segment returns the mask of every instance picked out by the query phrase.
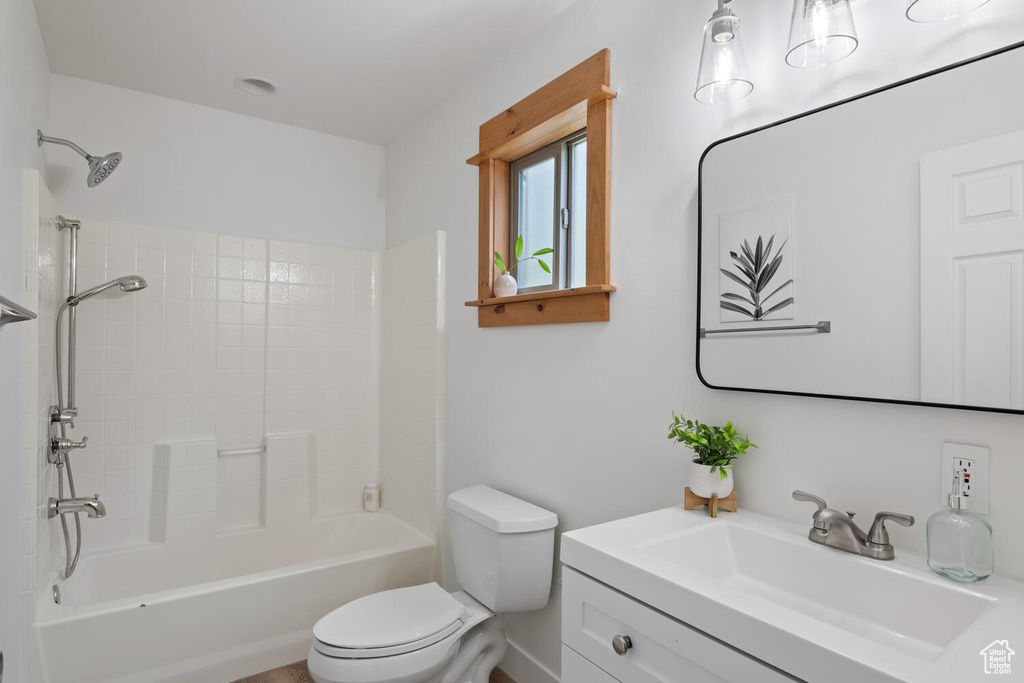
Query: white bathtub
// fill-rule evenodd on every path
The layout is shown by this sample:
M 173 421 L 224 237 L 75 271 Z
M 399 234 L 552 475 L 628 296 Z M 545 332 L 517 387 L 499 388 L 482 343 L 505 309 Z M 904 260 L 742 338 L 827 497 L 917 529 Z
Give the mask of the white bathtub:
M 182 550 L 159 544 L 133 550 L 84 558 L 70 581 L 63 583 L 62 605 L 45 600 L 39 605 L 37 627 L 48 683 L 221 683 L 306 658 L 314 622 L 336 606 L 372 592 L 430 581 L 434 557 L 434 541 L 383 511 L 314 521 L 277 538 L 271 528 L 220 537 Z

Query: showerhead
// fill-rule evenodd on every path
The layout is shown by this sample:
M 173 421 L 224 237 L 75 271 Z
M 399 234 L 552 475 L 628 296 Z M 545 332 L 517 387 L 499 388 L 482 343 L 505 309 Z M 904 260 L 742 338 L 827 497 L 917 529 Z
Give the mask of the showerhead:
M 114 152 L 103 157 L 90 157 L 89 162 L 90 172 L 87 178 L 87 185 L 91 188 L 103 182 L 118 166 L 122 159 L 122 154 L 118 152 Z
M 148 284 L 145 279 L 138 275 L 128 275 L 94 287 L 76 295 L 69 297 L 66 304 L 72 306 L 76 306 L 82 301 L 92 297 L 117 285 L 124 292 L 134 292 L 146 288 Z
M 123 292 L 133 292 L 145 289 L 148 285 L 147 281 L 142 277 L 138 275 L 132 275 L 128 276 L 125 276 L 114 281 L 121 287 Z
M 91 188 L 101 184 L 118 167 L 122 159 L 122 153 L 116 152 L 100 157 L 96 157 L 89 154 L 73 142 L 58 138 L 47 137 L 37 130 L 37 143 L 39 147 L 45 142 L 64 145 L 69 147 L 85 158 L 89 165 L 90 171 L 87 177 L 87 186 Z

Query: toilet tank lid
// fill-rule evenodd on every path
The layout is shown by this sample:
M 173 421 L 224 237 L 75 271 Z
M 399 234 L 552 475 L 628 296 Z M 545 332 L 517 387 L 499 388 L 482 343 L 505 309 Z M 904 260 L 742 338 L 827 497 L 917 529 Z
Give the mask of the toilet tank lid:
M 449 510 L 457 512 L 478 523 L 498 533 L 523 533 L 551 529 L 557 526 L 558 519 L 555 513 L 484 485 L 478 485 L 456 491 L 449 495 L 447 506 Z

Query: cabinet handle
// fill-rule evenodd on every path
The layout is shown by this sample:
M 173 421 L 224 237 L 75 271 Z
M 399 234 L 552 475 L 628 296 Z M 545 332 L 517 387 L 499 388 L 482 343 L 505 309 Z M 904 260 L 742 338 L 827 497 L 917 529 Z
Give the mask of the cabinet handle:
M 632 648 L 632 643 L 629 636 L 615 635 L 612 640 L 612 648 L 616 654 L 622 656 L 626 655 L 627 651 Z

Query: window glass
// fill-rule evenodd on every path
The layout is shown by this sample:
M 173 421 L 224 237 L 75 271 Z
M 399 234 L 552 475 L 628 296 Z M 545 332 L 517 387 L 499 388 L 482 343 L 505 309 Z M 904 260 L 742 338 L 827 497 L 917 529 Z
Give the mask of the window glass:
M 548 157 L 531 166 L 523 168 L 519 175 L 518 202 L 518 234 L 523 236 L 524 244 L 522 257 L 525 258 L 539 250 L 547 248 L 554 249 L 554 223 L 556 212 L 557 191 L 556 174 L 556 158 Z M 549 286 L 553 284 L 553 275 L 544 271 L 536 260 L 530 260 L 518 266 L 513 274 L 517 279 L 520 289 L 542 286 Z M 546 260 L 549 267 L 553 266 L 548 255 Z M 514 254 L 510 260 L 514 261 Z
M 581 287 L 586 285 L 586 167 L 587 145 L 585 138 L 570 145 L 570 173 L 571 177 L 570 200 L 570 257 L 571 261 L 569 270 L 571 279 L 570 287 Z

